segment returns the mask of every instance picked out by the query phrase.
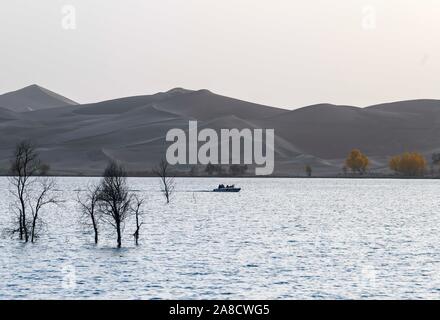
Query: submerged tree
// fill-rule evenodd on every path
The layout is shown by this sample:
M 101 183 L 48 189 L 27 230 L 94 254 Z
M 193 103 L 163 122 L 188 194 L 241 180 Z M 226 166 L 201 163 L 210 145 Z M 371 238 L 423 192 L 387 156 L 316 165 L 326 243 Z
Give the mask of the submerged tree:
M 168 204 L 172 195 L 174 191 L 175 186 L 175 182 L 174 177 L 170 177 L 170 171 L 168 162 L 166 160 L 162 159 L 159 164 L 159 165 L 155 170 L 154 168 L 154 173 L 160 178 L 161 184 L 162 192 L 166 199 L 167 203 Z
M 15 202 L 17 206 L 18 217 L 17 221 L 18 225 L 14 231 L 19 233 L 19 239 L 28 242 L 29 238 L 27 215 L 27 202 L 28 190 L 32 183 L 32 177 L 38 172 L 40 165 L 40 161 L 34 145 L 28 141 L 22 141 L 16 145 L 11 163 L 11 165 L 9 181 L 11 186 L 11 193 L 17 201 Z
M 141 210 L 144 200 L 135 195 L 132 199 L 133 200 L 133 204 L 132 211 L 135 217 L 136 227 L 136 229 L 133 235 L 133 236 L 135 240 L 135 244 L 138 245 L 139 236 L 140 232 L 140 229 L 143 224 L 144 223 L 140 221 L 140 218 L 143 214 Z
M 115 229 L 117 236 L 117 245 L 119 249 L 122 245 L 122 232 L 124 228 L 126 219 L 128 218 L 131 212 L 131 196 L 128 189 L 127 180 L 127 173 L 123 167 L 112 160 L 105 169 L 100 186 L 100 190 L 98 200 L 99 209 L 104 220 L 108 223 Z
M 61 201 L 57 199 L 53 192 L 56 186 L 55 180 L 52 178 L 47 178 L 39 177 L 37 181 L 36 180 L 37 189 L 33 191 L 28 200 L 31 211 L 32 218 L 30 232 L 31 242 L 34 242 L 36 238 L 39 234 L 39 228 L 42 224 L 40 213 L 41 210 L 44 206 L 52 204 L 57 206 Z
M 41 161 L 38 153 L 34 144 L 29 141 L 21 141 L 16 145 L 11 162 L 10 175 L 9 179 L 10 187 L 10 191 L 14 199 L 13 206 L 18 216 L 14 220 L 15 227 L 13 228 L 12 233 L 18 233 L 20 240 L 27 242 L 31 240 L 33 243 L 37 235 L 37 229 L 40 224 L 40 211 L 43 206 L 50 204 L 54 204 L 59 201 L 51 194 L 55 186 L 55 181 L 51 178 L 46 178 L 38 177 L 45 166 Z
M 100 194 L 100 186 L 98 185 L 93 186 L 89 185 L 84 197 L 81 196 L 79 192 L 77 196 L 77 201 L 80 207 L 82 215 L 82 221 L 85 225 L 93 228 L 95 245 L 97 244 L 99 239 L 99 224 L 101 217 L 100 211 L 98 209 L 98 202 Z
M 143 200 L 129 191 L 129 186 L 127 180 L 127 174 L 123 166 L 111 160 L 103 173 L 103 177 L 98 185 L 89 185 L 84 196 L 78 191 L 77 201 L 81 210 L 81 221 L 85 226 L 93 228 L 95 244 L 98 244 L 101 225 L 103 222 L 109 225 L 116 231 L 117 243 L 119 249 L 122 245 L 122 239 L 125 223 L 129 217 L 134 216 L 136 224 L 136 230 L 133 235 L 137 245 L 138 243 L 140 229 L 143 223 L 141 221 Z

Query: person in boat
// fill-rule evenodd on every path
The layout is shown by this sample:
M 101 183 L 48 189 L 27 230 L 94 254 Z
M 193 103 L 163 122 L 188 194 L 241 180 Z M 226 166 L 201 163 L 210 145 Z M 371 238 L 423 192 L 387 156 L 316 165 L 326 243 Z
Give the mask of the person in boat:
M 218 189 L 222 189 L 225 188 L 223 184 L 220 184 L 218 187 Z

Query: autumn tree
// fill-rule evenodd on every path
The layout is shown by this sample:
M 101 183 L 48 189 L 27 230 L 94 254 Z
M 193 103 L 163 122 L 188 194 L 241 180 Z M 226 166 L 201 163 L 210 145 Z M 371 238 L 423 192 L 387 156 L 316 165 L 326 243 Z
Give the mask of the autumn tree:
M 357 172 L 361 174 L 365 173 L 367 168 L 369 164 L 369 160 L 367 156 L 361 153 L 361 151 L 357 149 L 353 149 L 348 156 L 345 162 L 345 165 L 354 172 Z
M 427 166 L 427 162 L 424 156 L 416 152 L 406 152 L 402 154 L 392 157 L 389 162 L 389 168 L 397 173 L 407 176 L 419 176 L 424 174 Z

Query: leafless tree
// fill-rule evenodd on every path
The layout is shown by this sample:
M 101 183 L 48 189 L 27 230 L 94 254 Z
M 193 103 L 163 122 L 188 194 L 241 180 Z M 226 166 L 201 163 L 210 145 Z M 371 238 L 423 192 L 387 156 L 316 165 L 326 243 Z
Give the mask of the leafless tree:
M 82 222 L 88 227 L 92 226 L 94 233 L 94 240 L 97 245 L 99 238 L 99 224 L 101 217 L 100 212 L 98 209 L 98 202 L 100 194 L 100 185 L 89 185 L 86 192 L 85 196 L 82 198 L 80 192 L 78 192 L 77 197 L 77 201 L 80 207 L 82 215 Z
M 17 221 L 18 225 L 15 229 L 19 234 L 19 239 L 28 242 L 30 234 L 29 229 L 29 225 L 27 213 L 27 204 L 30 190 L 34 181 L 33 176 L 37 175 L 41 165 L 40 159 L 35 147 L 30 141 L 22 141 L 16 145 L 11 163 L 9 180 L 11 188 L 11 194 L 15 199 L 14 204 L 16 204 L 16 210 L 18 213 L 18 217 Z
M 23 240 L 23 234 L 20 232 L 23 232 L 22 223 L 22 219 L 21 206 L 19 200 L 16 199 L 15 198 L 13 202 L 9 204 L 9 212 L 13 214 L 12 221 L 12 228 L 6 228 L 3 232 L 5 235 L 13 237 L 18 234 L 20 235 L 20 239 Z
M 171 177 L 170 174 L 169 166 L 168 162 L 164 159 L 162 159 L 159 164 L 157 168 L 152 171 L 160 178 L 162 191 L 166 199 L 168 205 L 169 201 L 170 203 L 170 199 L 174 191 L 175 186 L 175 182 L 174 177 Z
M 125 169 L 119 164 L 113 161 L 111 161 L 106 168 L 101 182 L 99 195 L 98 199 L 99 209 L 104 220 L 112 226 L 116 230 L 117 236 L 117 245 L 119 249 L 122 245 L 122 232 L 124 228 L 125 221 L 131 212 L 131 196 L 130 196 L 127 184 L 127 175 Z
M 138 245 L 139 236 L 140 232 L 140 229 L 143 224 L 144 223 L 140 221 L 140 218 L 143 214 L 141 210 L 142 204 L 143 206 L 144 199 L 139 198 L 136 194 L 132 197 L 133 203 L 132 212 L 134 213 L 136 224 L 136 230 L 133 235 L 135 240 L 135 244 Z
M 31 214 L 30 233 L 31 242 L 34 242 L 38 234 L 42 221 L 40 216 L 40 212 L 42 208 L 48 205 L 57 205 L 61 203 L 54 193 L 54 190 L 56 186 L 55 179 L 48 177 L 39 177 L 36 181 L 36 187 L 27 197 Z

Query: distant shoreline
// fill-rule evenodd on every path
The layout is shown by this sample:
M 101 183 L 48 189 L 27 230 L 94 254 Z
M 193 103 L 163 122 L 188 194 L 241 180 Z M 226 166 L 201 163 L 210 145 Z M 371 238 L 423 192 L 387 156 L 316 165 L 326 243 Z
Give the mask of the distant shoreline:
M 273 178 L 280 179 L 379 179 L 386 180 L 384 179 L 407 180 L 436 180 L 440 179 L 440 176 L 418 176 L 420 177 L 402 176 L 387 175 L 379 176 L 372 176 L 350 175 L 345 176 L 339 175 L 329 176 L 319 175 L 310 177 L 304 176 L 271 175 L 267 176 L 226 176 L 200 176 L 178 175 L 173 175 L 173 177 L 178 178 L 207 178 L 230 179 L 245 179 L 249 178 L 256 179 L 269 179 Z M 95 175 L 91 174 L 87 175 L 63 174 L 50 174 L 45 176 L 51 177 L 86 178 L 98 178 L 103 177 L 100 175 Z M 154 175 L 132 175 L 128 174 L 127 177 L 130 178 L 159 178 Z M 11 175 L 1 174 L 0 173 L 0 177 L 8 177 Z

